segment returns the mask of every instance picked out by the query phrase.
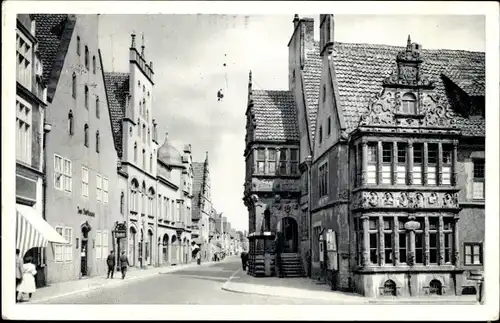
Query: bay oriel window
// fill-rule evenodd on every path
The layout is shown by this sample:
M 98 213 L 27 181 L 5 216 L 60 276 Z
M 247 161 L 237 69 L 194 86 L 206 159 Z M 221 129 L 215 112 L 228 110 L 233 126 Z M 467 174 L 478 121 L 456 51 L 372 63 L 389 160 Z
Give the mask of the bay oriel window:
M 354 219 L 354 230 L 356 245 L 357 262 L 359 266 L 392 266 L 409 265 L 411 261 L 417 266 L 453 265 L 453 253 L 458 251 L 458 235 L 456 231 L 456 219 L 451 216 L 417 216 L 415 221 L 420 224 L 419 228 L 412 232 L 405 230 L 405 223 L 409 221 L 408 216 L 393 216 L 363 215 Z M 466 249 L 471 255 L 468 260 L 473 262 L 472 257 L 477 257 L 474 261 L 478 262 L 478 246 Z M 413 251 L 411 246 L 412 234 L 414 238 Z
M 299 175 L 298 165 L 299 161 L 299 150 L 295 148 L 260 147 L 254 149 L 254 158 L 256 159 L 249 158 L 250 162 L 253 160 L 255 168 L 254 172 L 259 175 L 284 176 L 290 176 Z
M 453 180 L 456 160 L 457 146 L 450 143 L 402 142 L 363 141 L 363 143 L 353 146 L 354 162 L 356 169 L 355 185 L 359 187 L 365 185 L 392 185 L 443 186 L 457 185 Z M 484 190 L 484 161 L 477 160 L 477 166 L 475 166 L 476 182 L 483 182 L 483 184 L 475 184 L 476 196 L 485 195 L 480 190 Z

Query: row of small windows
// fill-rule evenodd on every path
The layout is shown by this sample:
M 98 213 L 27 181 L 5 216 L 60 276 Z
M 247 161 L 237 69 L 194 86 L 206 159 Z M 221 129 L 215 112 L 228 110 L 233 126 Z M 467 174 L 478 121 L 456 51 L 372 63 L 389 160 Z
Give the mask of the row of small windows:
M 85 58 L 84 56 L 85 62 L 85 66 L 88 71 L 90 68 L 89 63 L 90 65 L 89 59 L 89 55 L 90 57 L 88 46 L 85 46 Z M 81 55 L 81 51 L 80 49 L 81 45 L 81 41 L 79 36 L 77 36 L 77 55 L 79 56 Z M 93 74 L 96 74 L 96 59 L 95 54 L 92 58 L 92 66 Z
M 144 84 L 142 87 L 143 93 L 146 93 L 146 89 Z M 141 83 L 139 79 L 138 81 L 138 86 L 140 89 L 141 85 Z M 149 98 L 150 94 L 149 89 L 147 92 L 147 95 Z
M 72 76 L 72 94 L 73 98 L 77 99 L 77 77 L 75 71 Z M 86 84 L 84 87 L 84 108 L 89 109 L 90 102 L 89 95 L 89 88 Z M 96 96 L 95 105 L 95 110 L 97 119 L 98 118 L 100 118 L 100 105 L 99 98 L 100 97 Z
M 142 127 L 142 136 L 141 134 L 141 124 L 140 119 L 138 119 L 137 134 L 139 137 L 140 138 L 142 137 L 142 141 L 147 144 L 150 145 L 151 137 L 151 132 L 149 127 L 147 127 L 147 138 L 146 135 L 146 126 L 143 122 Z M 132 132 L 129 133 L 132 135 Z
M 452 169 L 452 157 L 453 147 L 450 145 L 442 145 L 441 160 L 439 157 L 439 149 L 438 144 L 428 143 L 427 155 L 425 154 L 424 143 L 413 143 L 412 169 L 408 160 L 409 148 L 407 143 L 382 143 L 381 150 L 376 142 L 368 143 L 366 160 L 364 159 L 361 145 L 356 146 L 356 168 L 357 172 L 356 181 L 356 185 L 361 185 L 362 175 L 362 165 L 364 161 L 366 162 L 367 184 L 377 184 L 410 185 L 409 175 L 412 174 L 413 185 L 438 185 L 439 175 L 439 167 L 441 167 L 441 185 L 452 185 L 451 181 Z M 424 175 L 424 162 L 428 172 Z
M 134 158 L 134 163 L 137 164 L 138 164 L 138 146 L 136 141 L 134 144 L 134 152 L 133 150 Z M 142 168 L 145 169 L 146 169 L 147 164 L 146 163 L 146 150 L 144 149 L 142 149 Z M 154 150 L 153 149 L 153 153 L 150 154 L 149 163 L 149 169 L 151 173 L 153 170 L 153 155 L 156 155 L 156 151 Z
M 298 149 L 278 148 L 256 148 L 257 153 L 256 160 L 257 166 L 256 170 L 258 174 L 273 175 L 296 175 L 299 173 L 298 164 Z
M 70 135 L 74 135 L 74 118 L 72 110 L 70 110 L 68 114 L 68 132 Z M 84 124 L 84 145 L 89 148 L 89 128 L 88 124 Z M 95 139 L 96 151 L 98 154 L 100 151 L 100 137 L 99 130 L 97 130 L 95 135 Z

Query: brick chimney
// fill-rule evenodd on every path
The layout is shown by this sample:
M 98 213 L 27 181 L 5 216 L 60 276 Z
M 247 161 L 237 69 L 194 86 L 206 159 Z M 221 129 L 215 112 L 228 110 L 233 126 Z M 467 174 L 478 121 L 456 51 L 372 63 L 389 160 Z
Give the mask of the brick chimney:
M 288 44 L 289 50 L 289 89 L 293 89 L 295 86 L 295 79 L 299 75 L 298 71 L 303 69 L 307 56 L 314 52 L 314 18 L 301 18 L 296 14 L 293 20 L 294 31 Z

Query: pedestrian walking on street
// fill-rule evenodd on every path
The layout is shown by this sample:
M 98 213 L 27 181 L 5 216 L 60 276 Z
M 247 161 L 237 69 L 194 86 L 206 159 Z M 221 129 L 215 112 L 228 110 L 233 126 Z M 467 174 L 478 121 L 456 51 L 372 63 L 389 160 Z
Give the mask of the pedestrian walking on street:
M 115 264 L 115 254 L 113 249 L 108 256 L 107 259 L 108 272 L 107 273 L 107 278 L 109 278 L 113 279 Z
M 17 299 L 19 302 L 22 298 L 23 294 L 28 294 L 29 300 L 31 300 L 32 294 L 36 291 L 35 276 L 37 274 L 36 267 L 33 263 L 32 257 L 27 257 L 24 264 L 22 268 L 23 272 L 22 276 L 22 280 L 20 284 L 17 288 L 18 293 Z
M 18 249 L 16 249 L 16 273 L 16 302 L 18 302 L 18 296 L 19 292 L 17 291 L 17 287 L 21 284 L 23 272 L 23 261 L 21 257 L 20 256 L 20 250 Z
M 201 252 L 198 252 L 196 255 L 197 260 L 197 264 L 200 265 L 201 265 Z
M 241 257 L 243 271 L 246 271 L 248 260 L 248 253 L 244 251 L 245 252 L 242 252 L 240 257 Z
M 121 271 L 122 275 L 122 279 L 125 279 L 127 268 L 129 266 L 130 266 L 128 258 L 125 253 L 125 251 L 122 251 L 122 255 L 121 255 L 119 260 L 120 264 Z

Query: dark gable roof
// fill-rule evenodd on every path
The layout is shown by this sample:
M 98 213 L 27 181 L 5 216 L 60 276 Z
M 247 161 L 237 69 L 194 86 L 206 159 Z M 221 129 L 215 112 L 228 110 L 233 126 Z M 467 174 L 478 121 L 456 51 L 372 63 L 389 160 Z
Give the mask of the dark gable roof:
M 405 47 L 381 45 L 345 43 L 335 43 L 332 61 L 334 62 L 337 84 L 340 96 L 340 106 L 345 119 L 348 133 L 356 128 L 362 114 L 366 112 L 370 98 L 382 90 L 382 80 L 396 68 L 396 54 Z M 420 69 L 435 82 L 437 95 L 447 96 L 442 76 L 444 74 L 469 95 L 484 95 L 485 73 L 485 54 L 481 52 L 474 52 L 458 50 L 421 50 L 423 61 Z M 484 118 L 476 119 L 470 119 L 456 113 L 455 125 L 462 130 L 462 134 L 466 136 L 484 136 L 485 132 Z M 316 78 L 321 78 L 321 74 L 317 74 Z
M 253 103 L 252 112 L 255 116 L 255 123 L 254 136 L 253 140 L 257 141 L 261 140 L 266 141 L 276 141 L 299 140 L 298 126 L 296 108 L 292 91 L 276 90 L 252 90 L 252 95 Z
M 43 76 L 44 80 L 48 80 L 50 76 L 53 64 L 56 58 L 61 40 L 65 22 L 68 17 L 68 14 L 32 14 L 31 18 L 35 20 L 35 35 L 39 41 L 38 46 L 38 50 L 41 56 L 41 59 L 43 63 Z
M 124 115 L 124 111 L 126 103 L 126 96 L 129 92 L 129 73 L 118 73 L 114 72 L 112 73 L 104 73 L 104 77 L 106 92 L 110 114 L 111 123 L 115 146 L 120 158 L 122 155 L 122 122 Z

